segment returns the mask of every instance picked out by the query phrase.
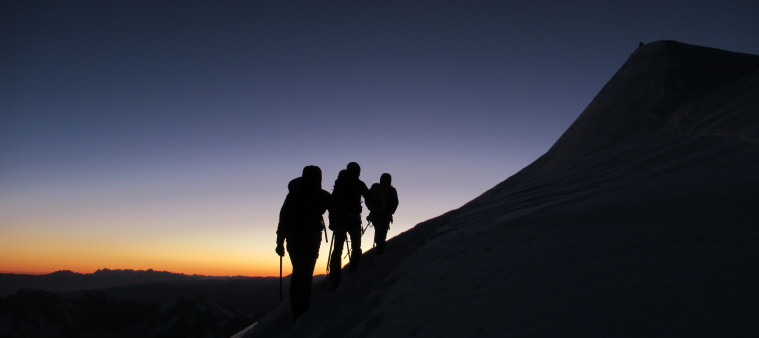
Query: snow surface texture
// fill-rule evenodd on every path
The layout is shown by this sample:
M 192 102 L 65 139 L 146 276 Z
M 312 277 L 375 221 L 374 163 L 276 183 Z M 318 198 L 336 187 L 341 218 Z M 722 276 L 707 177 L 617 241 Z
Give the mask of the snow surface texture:
M 311 310 L 293 325 L 288 304 L 281 306 L 237 337 L 307 337 L 582 336 L 586 337 L 653 336 L 759 336 L 759 56 L 740 54 L 662 40 L 639 48 L 549 151 L 532 164 L 459 209 L 427 221 L 389 241 L 384 257 L 368 251 L 358 272 L 344 272 L 343 283 L 337 291 L 329 291 L 326 279 L 316 278 Z

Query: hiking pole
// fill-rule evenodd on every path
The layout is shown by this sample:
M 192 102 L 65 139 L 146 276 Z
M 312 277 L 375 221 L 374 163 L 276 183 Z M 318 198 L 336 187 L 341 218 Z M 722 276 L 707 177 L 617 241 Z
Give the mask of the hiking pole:
M 332 240 L 332 244 L 331 242 L 330 247 L 328 252 L 328 256 L 327 263 L 326 272 L 330 272 L 331 255 L 333 248 L 334 244 L 335 234 L 333 230 Z
M 350 239 L 348 237 L 350 236 L 347 236 L 345 241 L 347 248 L 346 256 L 350 259 L 351 252 L 350 243 Z
M 282 301 L 282 278 L 282 266 L 283 258 L 284 257 L 280 256 L 279 263 L 279 270 L 280 274 L 279 279 L 279 298 L 280 304 Z
M 325 223 L 323 217 L 321 218 L 321 222 L 323 229 L 326 243 L 327 242 L 329 242 L 327 238 L 327 231 Z
M 362 229 L 361 235 L 363 235 L 368 228 L 371 224 L 373 222 L 369 221 L 368 220 L 367 226 Z

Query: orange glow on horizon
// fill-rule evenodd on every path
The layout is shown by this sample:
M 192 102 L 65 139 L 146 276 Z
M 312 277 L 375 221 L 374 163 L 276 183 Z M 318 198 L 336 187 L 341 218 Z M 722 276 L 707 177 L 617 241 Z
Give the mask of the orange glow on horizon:
M 165 271 L 190 275 L 223 276 L 279 276 L 279 260 L 271 247 L 264 251 L 252 248 L 248 242 L 246 246 L 226 246 L 205 243 L 194 238 L 156 244 L 155 243 L 114 241 L 109 243 L 78 238 L 70 238 L 63 240 L 59 238 L 43 238 L 37 237 L 32 240 L 25 238 L 6 240 L 0 246 L 0 272 L 5 273 L 32 274 L 46 274 L 63 270 L 86 274 L 105 268 L 116 270 L 120 269 Z M 289 259 L 283 267 L 285 275 L 290 273 Z
M 272 277 L 279 276 L 279 270 L 278 263 L 271 266 L 259 266 L 251 268 L 241 267 L 202 267 L 204 266 L 193 267 L 182 265 L 157 267 L 152 265 L 144 266 L 122 266 L 108 265 L 96 267 L 91 267 L 87 266 L 79 267 L 70 265 L 58 267 L 47 264 L 36 267 L 8 265 L 0 265 L 0 273 L 13 274 L 44 275 L 59 271 L 70 271 L 83 274 L 90 274 L 102 269 L 119 270 L 127 270 L 144 271 L 148 270 L 161 271 L 190 275 L 199 275 L 217 277 L 234 276 L 257 277 Z M 291 273 L 289 266 L 283 268 L 284 275 L 288 275 Z
M 5 228 L 0 239 L 0 273 L 33 274 L 47 274 L 64 270 L 85 274 L 93 273 L 99 269 L 153 270 L 192 275 L 270 277 L 279 275 L 279 258 L 275 253 L 275 228 L 245 224 L 235 224 L 212 227 L 203 227 L 184 224 L 172 224 L 157 222 L 137 222 L 135 226 L 120 220 L 118 224 L 109 224 L 105 221 L 85 225 L 70 220 L 54 222 L 52 217 L 38 220 L 19 223 L 25 225 Z M 314 273 L 318 275 L 326 273 L 326 260 L 331 243 L 322 242 Z M 283 277 L 291 274 L 292 267 L 288 256 L 284 256 L 282 270 Z M 365 251 L 371 248 L 372 235 L 363 237 L 362 246 Z M 392 228 L 390 232 L 398 232 L 399 228 Z

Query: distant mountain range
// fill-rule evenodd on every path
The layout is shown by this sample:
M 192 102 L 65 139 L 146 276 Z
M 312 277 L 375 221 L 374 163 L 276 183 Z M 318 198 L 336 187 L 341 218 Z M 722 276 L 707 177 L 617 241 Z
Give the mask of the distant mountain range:
M 276 277 L 214 277 L 198 275 L 189 275 L 153 270 L 117 270 L 103 269 L 90 274 L 60 271 L 45 275 L 0 274 L 0 337 L 184 337 L 210 337 L 227 336 L 238 331 L 279 304 L 278 292 L 279 282 Z M 284 278 L 283 288 L 289 287 L 289 278 Z
M 164 282 L 211 280 L 209 279 L 224 280 L 236 277 L 214 277 L 198 275 L 188 275 L 164 271 L 119 269 L 115 270 L 107 269 L 100 269 L 93 273 L 87 274 L 78 273 L 67 270 L 63 270 L 43 275 L 17 274 L 0 274 L 0 296 L 6 296 L 22 289 L 37 289 L 55 292 L 66 292 L 96 289 L 101 289 L 119 286 Z

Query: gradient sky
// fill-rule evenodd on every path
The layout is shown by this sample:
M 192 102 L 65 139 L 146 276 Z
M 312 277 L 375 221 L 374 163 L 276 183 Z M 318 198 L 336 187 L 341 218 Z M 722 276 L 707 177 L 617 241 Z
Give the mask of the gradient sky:
M 274 234 L 287 183 L 311 163 L 323 168 L 323 187 L 330 192 L 338 171 L 351 161 L 361 163 L 366 184 L 377 182 L 381 173 L 391 172 L 401 201 L 389 237 L 467 202 L 543 155 L 641 42 L 666 39 L 759 55 L 759 1 L 380 1 L 3 1 L 0 10 L 0 272 L 44 273 L 65 269 L 88 273 L 100 268 L 152 269 L 212 275 L 278 275 Z M 316 273 L 324 273 L 328 244 L 323 243 Z M 362 243 L 371 248 L 372 228 Z

